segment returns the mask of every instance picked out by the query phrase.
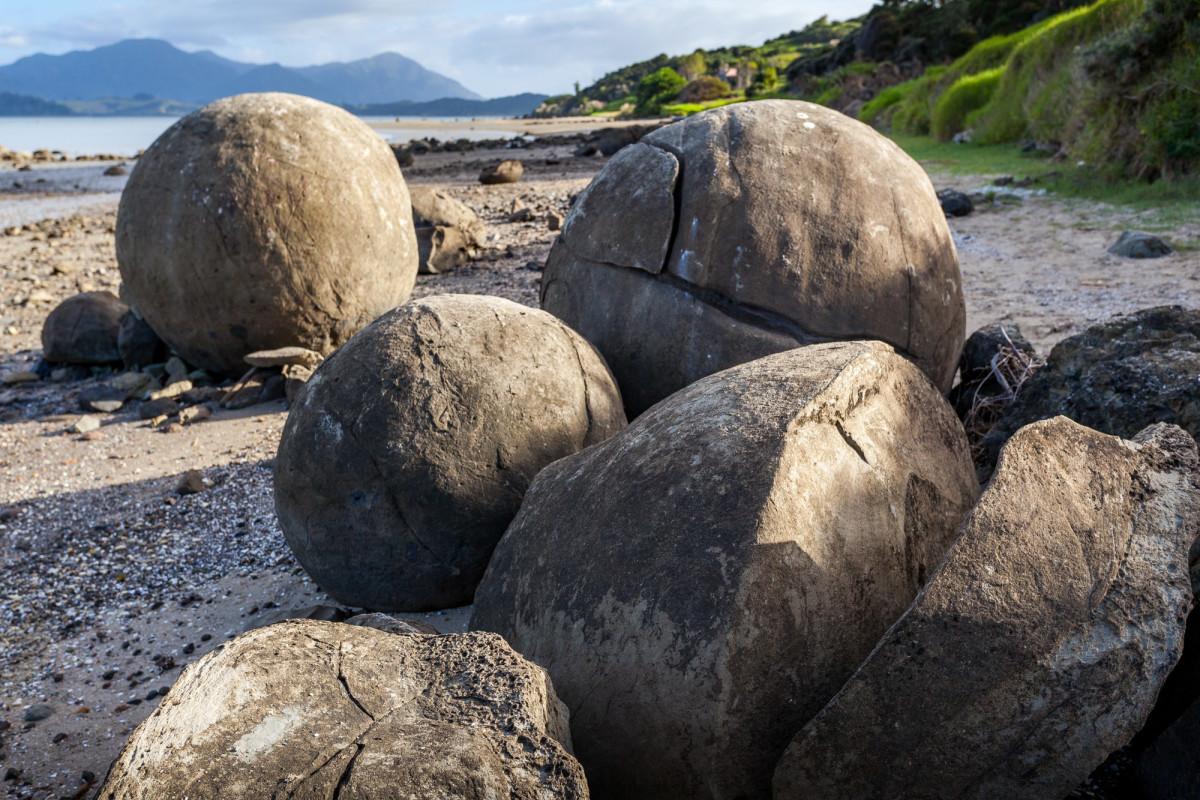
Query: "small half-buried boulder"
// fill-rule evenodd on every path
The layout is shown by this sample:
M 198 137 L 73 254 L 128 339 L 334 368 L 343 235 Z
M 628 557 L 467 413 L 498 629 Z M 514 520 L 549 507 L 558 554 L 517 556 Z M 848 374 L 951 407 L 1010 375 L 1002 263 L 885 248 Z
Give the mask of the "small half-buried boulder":
M 396 634 L 338 623 L 296 620 L 245 633 L 188 667 L 155 712 L 133 733 L 112 766 L 98 797 L 104 800 L 255 798 L 431 798 L 545 800 L 586 800 L 588 792 L 582 769 L 571 755 L 567 708 L 557 699 L 545 671 L 518 656 L 497 636 L 478 634 L 443 636 Z
M 573 712 L 572 733 L 594 792 L 609 798 L 766 798 L 775 763 L 796 731 L 834 695 L 939 564 L 978 491 L 964 433 L 952 410 L 920 370 L 880 342 L 818 344 L 763 358 L 702 379 L 658 404 L 613 439 L 548 465 L 539 475 L 496 551 L 475 599 L 472 627 L 501 633 L 517 650 L 546 668 Z
M 1112 752 L 1127 743 L 1142 726 L 1182 649 L 1185 619 L 1192 598 L 1187 555 L 1200 521 L 1200 477 L 1195 442 L 1178 427 L 1156 424 L 1130 442 L 1090 430 L 1061 417 L 1022 428 L 1005 447 L 994 479 L 929 584 L 836 697 L 797 736 L 775 769 L 775 799 L 992 798 L 1040 800 L 1065 796 Z
M 106 291 L 94 291 L 76 295 L 65 300 L 51 311 L 44 322 L 41 335 L 44 359 L 51 363 L 100 364 L 122 361 L 118 341 L 122 317 L 129 308 L 114 295 Z
M 522 176 L 524 171 L 523 164 L 516 160 L 505 160 L 496 165 L 490 166 L 481 171 L 479 179 L 482 184 L 489 185 L 512 183 L 518 182 Z

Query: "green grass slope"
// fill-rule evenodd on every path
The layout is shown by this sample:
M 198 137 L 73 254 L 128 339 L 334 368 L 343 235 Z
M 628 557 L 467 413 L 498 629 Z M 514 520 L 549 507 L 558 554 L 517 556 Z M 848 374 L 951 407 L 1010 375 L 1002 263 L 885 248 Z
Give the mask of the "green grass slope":
M 1069 155 L 1094 164 L 1111 176 L 1171 177 L 1200 171 L 1200 8 L 1194 0 L 1103 0 L 1056 15 L 1016 33 L 984 40 L 947 67 L 932 67 L 913 80 L 884 89 L 860 109 L 859 118 L 900 135 L 932 135 L 937 141 L 947 141 L 968 128 L 975 143 L 996 144 L 1029 139 L 1057 144 Z

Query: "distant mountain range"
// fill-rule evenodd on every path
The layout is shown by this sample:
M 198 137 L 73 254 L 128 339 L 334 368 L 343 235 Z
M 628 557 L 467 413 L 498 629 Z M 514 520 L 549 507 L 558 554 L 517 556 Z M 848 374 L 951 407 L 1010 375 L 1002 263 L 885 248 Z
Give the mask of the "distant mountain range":
M 348 107 L 368 107 L 381 104 L 418 103 L 447 99 L 478 101 L 483 99 L 453 79 L 427 69 L 411 59 L 395 53 L 385 53 L 357 61 L 293 68 L 275 64 L 259 65 L 228 60 L 209 51 L 186 52 L 160 39 L 132 39 L 87 51 L 75 51 L 61 55 L 35 54 L 0 68 L 0 94 L 56 102 L 72 113 L 123 113 L 118 109 L 133 106 L 156 108 L 166 106 L 177 112 L 179 104 L 197 106 L 225 96 L 247 92 L 282 91 L 305 95 Z

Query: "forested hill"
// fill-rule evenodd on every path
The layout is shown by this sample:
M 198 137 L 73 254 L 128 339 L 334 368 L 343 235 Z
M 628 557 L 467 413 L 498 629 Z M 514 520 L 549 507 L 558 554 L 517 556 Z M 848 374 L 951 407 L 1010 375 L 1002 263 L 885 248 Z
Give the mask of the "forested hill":
M 662 55 L 612 72 L 574 94 L 547 99 L 536 114 L 615 113 L 630 116 L 693 113 L 714 106 L 762 97 L 796 97 L 828 105 L 887 130 L 988 142 L 1032 140 L 1129 175 L 1168 178 L 1200 167 L 1200 14 L 1193 0 L 887 0 L 859 18 L 837 22 L 824 18 L 758 46 L 733 46 L 676 56 Z

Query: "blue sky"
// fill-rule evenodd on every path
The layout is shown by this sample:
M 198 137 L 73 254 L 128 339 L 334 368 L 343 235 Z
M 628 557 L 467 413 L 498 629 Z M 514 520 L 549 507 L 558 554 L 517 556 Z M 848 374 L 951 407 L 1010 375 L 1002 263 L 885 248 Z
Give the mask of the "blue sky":
M 58 53 L 91 48 L 131 37 L 163 38 L 186 50 L 209 49 L 236 60 L 297 66 L 357 59 L 385 51 L 400 52 L 488 97 L 531 91 L 554 94 L 570 90 L 575 80 L 586 86 L 607 71 L 660 53 L 683 54 L 697 47 L 761 43 L 764 39 L 795 29 L 824 14 L 838 20 L 864 13 L 873 3 L 866 0 L 499 0 L 168 0 L 3 0 L 0 18 L 0 65 L 36 52 Z

